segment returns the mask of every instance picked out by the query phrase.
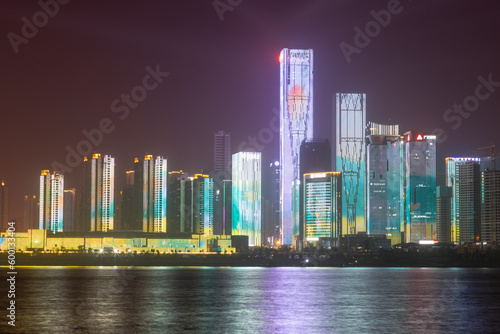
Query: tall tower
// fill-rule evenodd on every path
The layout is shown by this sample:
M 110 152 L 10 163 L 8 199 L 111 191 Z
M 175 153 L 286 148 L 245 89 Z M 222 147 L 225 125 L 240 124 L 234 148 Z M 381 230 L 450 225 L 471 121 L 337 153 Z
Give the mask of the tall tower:
M 436 215 L 437 241 L 445 243 L 451 243 L 451 213 L 452 191 L 452 187 L 446 186 L 437 186 L 436 191 Z
M 406 189 L 406 219 L 405 234 L 406 242 L 414 242 L 418 243 L 420 240 L 431 239 L 435 240 L 437 238 L 436 229 L 436 136 L 409 131 L 404 134 L 405 139 Z
M 24 199 L 24 225 L 26 229 L 39 229 L 39 221 L 38 216 L 39 212 L 38 205 L 38 201 L 36 195 L 30 196 L 26 195 Z M 67 221 L 64 219 L 65 223 Z
M 64 232 L 75 232 L 75 212 L 76 188 L 71 188 L 73 189 L 64 190 L 64 212 L 63 216 L 64 220 Z
M 143 205 L 142 209 L 143 215 L 143 232 L 167 232 L 167 160 L 160 156 L 157 156 L 154 160 L 152 155 L 146 155 L 143 162 L 143 168 L 142 172 L 143 178 Z
M 482 240 L 488 242 L 493 242 L 500 243 L 500 170 L 491 170 L 487 169 L 482 174 L 483 200 L 482 221 L 481 230 Z
M 303 140 L 313 136 L 313 50 L 285 49 L 280 52 L 280 165 L 281 169 L 280 176 L 281 220 L 281 244 L 292 245 L 295 237 L 299 234 L 299 207 L 300 163 L 300 146 Z
M 232 235 L 248 235 L 249 246 L 261 246 L 261 152 L 240 152 L 233 155 L 233 161 L 232 200 L 233 204 L 232 213 Z
M 81 213 L 82 217 L 80 231 L 101 231 L 106 232 L 110 230 L 114 230 L 114 171 L 115 167 L 114 158 L 108 155 L 93 154 L 91 158 L 84 157 L 84 183 L 83 188 Z
M 401 179 L 404 174 L 402 165 L 403 157 L 400 148 L 399 125 L 384 125 L 373 123 L 369 123 L 367 127 L 367 146 L 366 151 L 367 157 L 366 161 L 367 165 L 366 177 L 367 195 L 367 205 L 366 210 L 367 232 L 370 234 L 385 234 L 391 241 L 393 245 L 401 242 L 401 206 L 404 193 L 401 184 Z
M 231 163 L 230 140 L 230 133 L 222 131 L 219 131 L 213 134 L 213 172 L 211 176 L 214 182 L 214 187 L 213 192 L 214 196 L 213 203 L 213 216 L 214 234 L 223 234 L 223 227 L 224 223 L 223 210 L 224 203 L 223 194 L 223 180 L 231 180 Z
M 342 234 L 353 234 L 366 231 L 365 210 L 365 161 L 366 157 L 365 152 L 366 101 L 366 94 L 348 93 L 336 93 L 336 170 L 342 173 L 343 182 L 342 225 Z
M 55 232 L 63 232 L 63 214 L 64 194 L 64 176 L 55 171 L 51 175 L 48 170 L 42 170 L 40 178 L 40 186 L 39 225 L 39 229 L 46 229 Z
M 181 232 L 181 180 L 185 180 L 188 176 L 187 173 L 182 171 L 174 171 L 168 172 L 167 197 L 167 231 L 170 233 L 177 233 Z
M 1 181 L 0 196 L 0 231 L 4 231 L 7 227 L 8 217 L 8 188 L 5 184 L 3 180 Z

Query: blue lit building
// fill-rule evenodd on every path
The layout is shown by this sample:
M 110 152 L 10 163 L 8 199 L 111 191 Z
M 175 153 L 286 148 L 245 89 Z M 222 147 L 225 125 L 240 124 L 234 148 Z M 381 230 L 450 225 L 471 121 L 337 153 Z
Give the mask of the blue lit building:
M 338 93 L 336 96 L 336 171 L 341 172 L 343 178 L 342 213 L 342 234 L 355 234 L 358 232 L 366 232 L 365 207 L 366 192 L 365 185 L 365 170 L 366 166 L 365 161 L 366 157 L 365 148 L 366 104 L 366 94 Z
M 261 246 L 261 152 L 240 152 L 232 155 L 232 235 L 248 235 L 249 246 Z
M 367 227 L 367 233 L 374 235 L 378 235 L 385 234 L 391 241 L 393 245 L 401 242 L 401 226 L 404 221 L 404 203 L 403 199 L 404 195 L 404 185 L 403 148 L 398 125 L 384 125 L 373 123 L 369 123 L 367 130 L 367 146 L 366 150 L 367 156 L 367 177 L 366 181 L 367 189 L 367 205 L 366 209 Z
M 280 52 L 280 168 L 281 224 L 282 224 L 281 233 L 282 244 L 292 245 L 295 237 L 299 234 L 299 209 L 300 161 L 300 146 L 303 140 L 313 136 L 313 50 L 285 49 Z
M 427 135 L 412 131 L 404 133 L 405 141 L 406 207 L 406 223 L 404 231 L 406 242 L 414 242 L 418 243 L 421 240 L 437 240 L 436 229 L 436 136 L 432 135 Z
M 143 204 L 142 208 L 143 216 L 143 232 L 150 232 L 163 233 L 167 232 L 167 184 L 168 180 L 167 173 L 167 160 L 160 156 L 157 156 L 154 160 L 152 155 L 146 155 L 143 162 L 143 168 L 142 172 L 143 178 Z

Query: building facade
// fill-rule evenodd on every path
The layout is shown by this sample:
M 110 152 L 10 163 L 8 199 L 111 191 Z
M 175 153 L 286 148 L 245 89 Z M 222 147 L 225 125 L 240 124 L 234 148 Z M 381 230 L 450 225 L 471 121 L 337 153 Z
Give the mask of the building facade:
M 42 170 L 40 178 L 39 213 L 39 229 L 46 229 L 55 232 L 64 232 L 64 176 L 58 172 L 55 171 L 51 174 L 49 170 Z
M 24 225 L 26 229 L 38 229 L 39 225 L 39 220 L 38 216 L 39 212 L 38 201 L 36 195 L 30 196 L 26 195 L 24 198 Z
M 142 211 L 142 223 L 143 232 L 155 232 L 153 233 L 167 232 L 167 160 L 160 156 L 155 158 L 151 155 L 146 155 L 142 164 L 142 180 L 143 189 L 142 196 L 143 200 Z
M 482 173 L 482 186 L 483 190 L 482 209 L 482 215 L 481 236 L 483 241 L 500 243 L 500 170 L 487 170 Z
M 300 146 L 303 140 L 313 136 L 313 50 L 283 49 L 280 54 L 280 175 L 281 217 L 281 240 L 282 244 L 292 245 L 294 239 L 299 233 L 299 196 L 300 174 Z
M 365 185 L 366 151 L 365 140 L 366 112 L 366 94 L 350 93 L 336 93 L 336 171 L 341 172 L 343 179 L 343 201 L 342 208 L 343 212 L 342 225 L 342 234 L 355 234 L 358 232 L 366 232 L 365 208 L 366 190 Z
M 64 211 L 63 215 L 64 225 L 64 232 L 75 232 L 75 222 L 76 200 L 76 188 L 69 189 L 64 190 Z
M 436 202 L 436 210 L 437 214 L 436 218 L 437 238 L 439 242 L 447 243 L 451 242 L 452 202 L 453 194 L 452 187 L 444 186 L 438 186 L 436 192 L 437 197 Z
M 240 152 L 233 155 L 232 162 L 233 169 L 232 173 L 233 177 L 232 184 L 232 235 L 248 235 L 249 246 L 261 246 L 261 152 Z
M 0 196 L 0 231 L 2 231 L 6 230 L 8 221 L 8 188 L 5 184 L 3 180 L 1 181 Z

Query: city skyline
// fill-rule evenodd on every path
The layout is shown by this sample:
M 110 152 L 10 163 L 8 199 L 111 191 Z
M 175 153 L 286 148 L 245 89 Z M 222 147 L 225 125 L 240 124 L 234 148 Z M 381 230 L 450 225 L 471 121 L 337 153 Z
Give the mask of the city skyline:
M 1 65 L 5 74 L 4 89 L 5 97 L 0 103 L 6 128 L 2 130 L 0 176 L 9 188 L 9 219 L 23 220 L 23 196 L 37 195 L 36 180 L 40 170 L 51 169 L 54 161 L 66 164 L 67 146 L 75 150 L 79 142 L 87 138 L 82 132 L 99 128 L 101 119 L 108 118 L 114 122 L 104 127 L 114 130 L 94 138 L 97 143 L 93 151 L 112 154 L 117 162 L 117 188 L 125 183 L 123 172 L 132 168 L 130 159 L 146 154 L 163 155 L 171 161 L 172 170 L 185 170 L 191 173 L 211 167 L 209 139 L 212 132 L 222 129 L 232 133 L 232 153 L 253 145 L 263 152 L 263 164 L 277 160 L 279 141 L 275 128 L 273 109 L 279 107 L 278 54 L 283 47 L 315 49 L 315 84 L 315 136 L 330 138 L 331 146 L 336 145 L 330 125 L 333 116 L 332 95 L 344 91 L 363 91 L 368 97 L 367 121 L 398 124 L 403 131 L 443 129 L 446 138 L 437 151 L 438 184 L 445 185 L 443 157 L 487 155 L 485 151 L 476 152 L 477 148 L 500 142 L 493 122 L 487 122 L 498 104 L 498 48 L 493 44 L 497 23 L 494 14 L 499 5 L 491 0 L 472 5 L 464 4 L 401 2 L 402 11 L 393 15 L 389 24 L 347 60 L 340 46 L 342 42 L 355 46 L 355 26 L 363 30 L 366 24 L 375 20 L 370 11 L 378 12 L 387 8 L 387 0 L 349 6 L 340 2 L 295 2 L 287 5 L 243 3 L 220 19 L 210 3 L 195 9 L 182 4 L 165 4 L 158 2 L 146 7 L 133 5 L 115 13 L 113 4 L 82 4 L 72 2 L 60 7 L 59 13 L 26 44 L 19 45 L 19 52 L 15 54 L 7 37 L 2 40 L 7 60 Z M 144 75 L 150 75 L 147 86 L 158 86 L 121 121 L 123 114 L 111 112 L 110 103 L 143 82 Z M 23 15 L 30 19 L 41 8 L 35 3 L 6 1 L 0 5 L 7 18 L 4 33 L 21 33 Z M 481 96 L 487 96 L 474 111 L 453 112 L 455 104 L 472 103 L 478 86 Z M 80 164 L 64 175 L 68 188 L 80 187 Z M 196 61 L 196 55 L 199 50 L 217 66 L 211 69 Z M 265 27 L 260 24 L 262 12 L 275 23 Z M 236 36 L 245 41 L 238 50 L 231 45 Z M 85 50 L 86 58 L 74 52 L 74 43 Z M 163 75 L 155 83 L 150 74 L 158 69 Z M 171 14 L 179 11 L 190 14 L 189 18 L 177 18 Z M 143 24 L 150 15 L 159 29 Z M 427 23 L 411 30 L 421 17 L 426 17 Z M 142 30 L 131 32 L 129 23 L 141 25 Z M 145 9 L 130 22 L 130 13 Z M 270 29 L 271 33 L 263 35 L 252 33 Z M 206 138 L 204 145 L 191 138 Z M 454 17 L 446 15 L 450 7 L 454 9 Z M 99 27 L 92 25 L 91 17 L 100 23 Z M 6 157 L 18 161 L 15 165 L 8 162 Z M 424 14 L 431 9 L 435 12 L 431 17 Z M 236 78 L 245 78 L 235 86 Z M 133 51 L 122 53 L 123 47 Z M 133 52 L 145 48 L 146 52 Z

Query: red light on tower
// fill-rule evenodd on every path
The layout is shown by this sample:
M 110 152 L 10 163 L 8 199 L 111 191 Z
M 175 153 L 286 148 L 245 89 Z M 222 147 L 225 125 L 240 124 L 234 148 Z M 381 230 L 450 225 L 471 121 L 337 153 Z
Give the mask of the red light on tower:
M 422 135 L 420 134 L 418 134 L 416 140 L 418 141 L 422 141 L 423 139 Z
M 408 136 L 407 134 L 406 141 L 409 142 L 411 138 L 409 134 Z
M 278 57 L 279 62 L 281 63 L 282 58 L 282 54 L 280 53 Z

